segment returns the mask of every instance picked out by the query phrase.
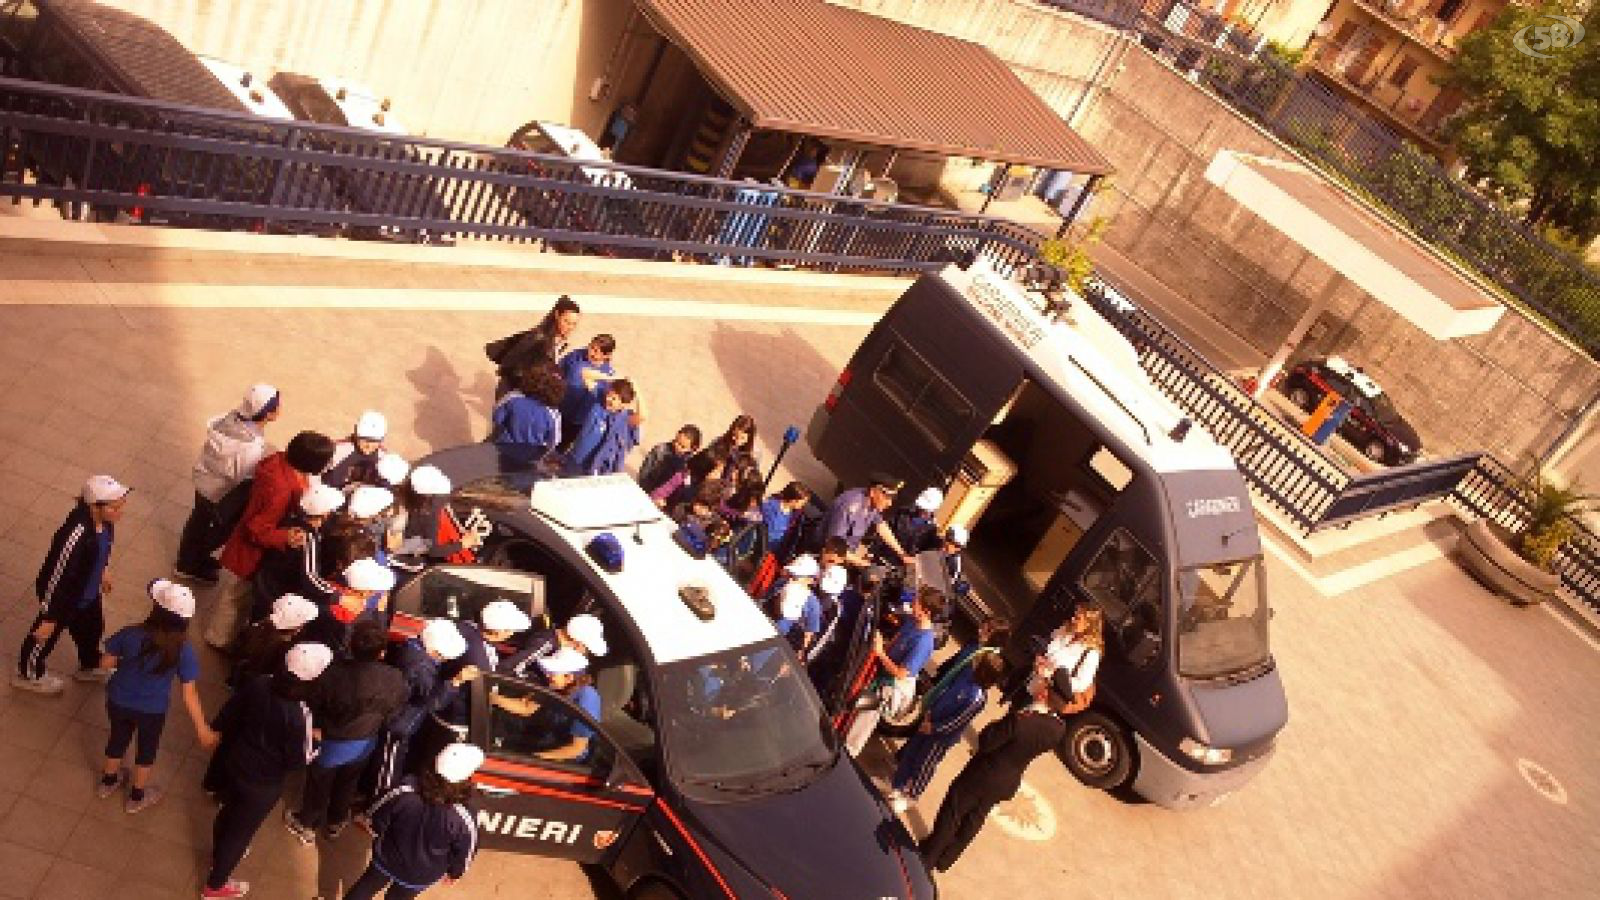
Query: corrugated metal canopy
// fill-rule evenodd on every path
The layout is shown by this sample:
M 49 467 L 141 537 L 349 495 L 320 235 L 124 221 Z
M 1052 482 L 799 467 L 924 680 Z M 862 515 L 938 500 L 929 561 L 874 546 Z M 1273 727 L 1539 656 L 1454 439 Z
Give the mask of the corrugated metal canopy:
M 757 128 L 794 132 L 853 142 L 1096 174 L 1110 173 L 1111 165 L 989 50 L 977 44 L 817 0 L 637 0 L 651 24 L 689 56 L 713 87 Z

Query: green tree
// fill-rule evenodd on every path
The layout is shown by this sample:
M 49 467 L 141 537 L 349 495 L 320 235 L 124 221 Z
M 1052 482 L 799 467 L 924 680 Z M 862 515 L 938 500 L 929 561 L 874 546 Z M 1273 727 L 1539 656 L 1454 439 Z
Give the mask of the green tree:
M 1507 6 L 1491 24 L 1464 39 L 1445 83 L 1463 90 L 1470 100 L 1448 126 L 1448 135 L 1466 163 L 1469 179 L 1487 184 L 1508 201 L 1527 203 L 1525 221 L 1542 226 L 1556 226 L 1586 242 L 1600 231 L 1600 107 L 1600 15 L 1582 10 L 1587 0 L 1548 0 L 1539 4 Z M 1580 20 L 1587 34 L 1575 44 L 1558 33 L 1529 30 L 1554 24 L 1553 15 Z M 1530 46 L 1546 56 L 1528 52 Z

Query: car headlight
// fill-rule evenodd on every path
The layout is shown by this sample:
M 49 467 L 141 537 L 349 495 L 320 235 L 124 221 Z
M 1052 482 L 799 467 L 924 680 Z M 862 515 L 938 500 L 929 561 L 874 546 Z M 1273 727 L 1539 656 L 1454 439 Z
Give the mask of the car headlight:
M 1400 453 L 1405 454 L 1411 452 L 1411 448 L 1405 442 L 1396 440 L 1396 446 Z
M 1205 765 L 1221 765 L 1230 761 L 1232 756 L 1232 750 L 1228 748 L 1210 747 L 1191 738 L 1186 737 L 1179 744 L 1179 750 L 1195 761 Z

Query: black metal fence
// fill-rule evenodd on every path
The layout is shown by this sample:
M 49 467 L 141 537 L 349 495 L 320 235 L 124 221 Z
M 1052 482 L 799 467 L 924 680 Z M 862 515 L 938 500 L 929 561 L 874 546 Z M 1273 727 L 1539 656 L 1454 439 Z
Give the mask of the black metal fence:
M 838 270 L 922 272 L 967 255 L 982 256 L 1006 271 L 1034 258 L 1039 236 L 1006 220 L 939 209 L 891 204 L 540 154 L 238 115 L 12 79 L 0 79 L 0 196 L 58 203 L 73 217 L 268 231 L 335 233 L 415 240 L 448 240 L 463 236 L 529 242 L 560 251 L 748 265 L 762 262 Z

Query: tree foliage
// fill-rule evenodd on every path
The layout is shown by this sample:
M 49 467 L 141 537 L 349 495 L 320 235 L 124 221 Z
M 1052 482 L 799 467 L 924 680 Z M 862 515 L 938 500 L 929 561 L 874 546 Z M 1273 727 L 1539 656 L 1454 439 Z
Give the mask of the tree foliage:
M 1600 15 L 1582 10 L 1583 0 L 1548 0 L 1539 4 L 1507 6 L 1491 24 L 1464 39 L 1445 83 L 1463 90 L 1471 100 L 1448 125 L 1448 136 L 1467 164 L 1469 178 L 1487 184 L 1509 201 L 1526 203 L 1526 220 L 1531 224 L 1554 225 L 1586 242 L 1600 231 L 1600 107 Z M 1575 46 L 1529 29 L 1552 25 L 1551 15 L 1580 19 L 1587 33 Z M 1530 42 L 1548 58 L 1525 52 Z

